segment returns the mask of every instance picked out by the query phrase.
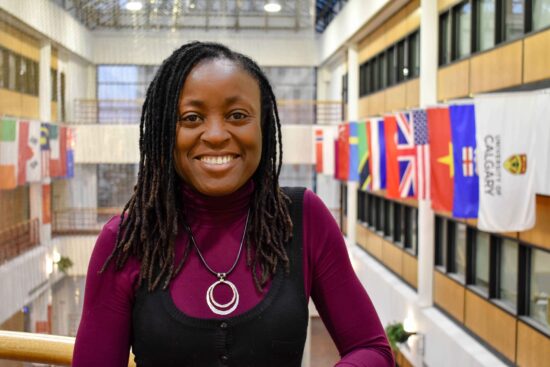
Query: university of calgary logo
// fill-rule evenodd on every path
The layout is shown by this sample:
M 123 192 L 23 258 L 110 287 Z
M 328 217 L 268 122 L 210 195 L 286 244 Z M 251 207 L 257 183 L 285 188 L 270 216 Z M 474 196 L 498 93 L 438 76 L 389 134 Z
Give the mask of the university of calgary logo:
M 503 165 L 506 170 L 515 175 L 525 174 L 527 170 L 527 154 L 517 154 L 511 156 L 505 161 Z

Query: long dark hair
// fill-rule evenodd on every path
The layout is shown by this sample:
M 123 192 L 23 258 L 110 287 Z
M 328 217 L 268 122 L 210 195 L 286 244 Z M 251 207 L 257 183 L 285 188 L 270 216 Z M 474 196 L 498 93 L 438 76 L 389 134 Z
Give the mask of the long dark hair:
M 247 265 L 251 267 L 256 286 L 260 292 L 270 276 L 274 274 L 281 264 L 288 273 L 289 260 L 284 246 L 291 237 L 292 223 L 288 209 L 288 197 L 279 189 L 278 180 L 282 162 L 281 127 L 275 97 L 269 81 L 258 65 L 251 59 L 220 44 L 214 43 L 193 42 L 184 45 L 178 49 L 162 63 L 147 91 L 140 122 L 140 156 L 138 180 L 132 196 L 123 209 L 117 234 L 115 248 L 107 259 L 100 272 L 104 271 L 114 258 L 117 270 L 122 268 L 131 255 L 141 261 L 139 285 L 146 279 L 149 292 L 155 289 L 162 280 L 164 290 L 181 269 L 191 249 L 192 244 L 188 243 L 180 262 L 175 265 L 175 238 L 178 232 L 184 205 L 178 194 L 180 179 L 175 170 L 173 154 L 175 143 L 179 97 L 185 81 L 191 70 L 200 62 L 208 59 L 225 58 L 238 64 L 258 82 L 261 95 L 262 156 L 259 165 L 253 176 L 255 188 L 252 198 L 246 245 Z

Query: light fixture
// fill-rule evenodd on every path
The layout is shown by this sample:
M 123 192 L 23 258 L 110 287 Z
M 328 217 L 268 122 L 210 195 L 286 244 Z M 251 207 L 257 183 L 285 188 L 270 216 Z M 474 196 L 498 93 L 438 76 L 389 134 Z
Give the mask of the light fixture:
M 53 261 L 54 263 L 58 263 L 61 259 L 61 254 L 56 250 L 54 250 L 53 253 Z
M 142 9 L 143 7 L 143 5 L 141 1 L 134 0 L 130 0 L 125 4 L 125 8 L 130 11 L 138 11 Z
M 277 1 L 273 0 L 269 0 L 264 6 L 264 10 L 267 12 L 269 12 L 273 13 L 278 12 L 281 10 L 281 6 Z

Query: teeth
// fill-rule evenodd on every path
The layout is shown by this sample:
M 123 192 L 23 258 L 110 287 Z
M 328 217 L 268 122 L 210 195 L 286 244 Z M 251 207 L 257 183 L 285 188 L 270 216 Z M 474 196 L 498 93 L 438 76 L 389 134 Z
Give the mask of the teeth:
M 208 164 L 213 164 L 218 165 L 225 164 L 233 160 L 233 156 L 227 155 L 229 156 L 203 156 L 201 157 L 201 161 Z

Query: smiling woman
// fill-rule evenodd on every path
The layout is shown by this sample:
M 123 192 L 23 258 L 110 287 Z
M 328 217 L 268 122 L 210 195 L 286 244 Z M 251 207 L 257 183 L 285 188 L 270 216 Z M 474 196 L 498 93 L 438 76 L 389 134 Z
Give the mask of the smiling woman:
M 280 188 L 278 182 L 282 162 L 281 129 L 275 98 L 269 81 L 255 62 L 218 44 L 194 42 L 180 47 L 162 64 L 148 90 L 142 113 L 140 129 L 140 165 L 137 185 L 121 216 L 108 221 L 97 240 L 88 270 L 83 313 L 76 340 L 73 366 L 121 367 L 127 365 L 130 347 L 138 366 L 259 366 L 300 367 L 307 331 L 309 297 L 313 299 L 342 356 L 339 366 L 393 366 L 393 357 L 378 317 L 369 298 L 352 269 L 343 238 L 330 212 L 313 192 L 299 188 Z

